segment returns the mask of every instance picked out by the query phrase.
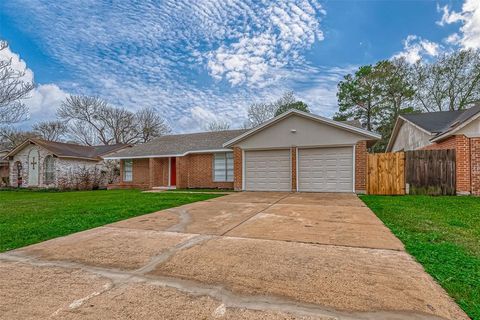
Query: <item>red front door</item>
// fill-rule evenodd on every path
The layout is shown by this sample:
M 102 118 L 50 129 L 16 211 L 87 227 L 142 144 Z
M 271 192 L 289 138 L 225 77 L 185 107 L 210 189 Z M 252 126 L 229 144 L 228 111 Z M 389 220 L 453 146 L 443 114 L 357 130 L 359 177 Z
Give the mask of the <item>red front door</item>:
M 177 158 L 174 157 L 170 158 L 170 186 L 176 186 L 176 159 Z

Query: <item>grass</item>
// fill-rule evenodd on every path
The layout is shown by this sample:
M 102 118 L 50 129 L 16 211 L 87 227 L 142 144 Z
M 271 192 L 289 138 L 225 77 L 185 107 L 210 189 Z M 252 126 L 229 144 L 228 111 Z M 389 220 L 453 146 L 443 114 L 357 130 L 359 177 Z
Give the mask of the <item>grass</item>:
M 361 198 L 405 245 L 407 251 L 415 257 L 424 267 L 427 272 L 434 277 L 472 319 L 480 319 L 480 198 L 470 197 L 457 197 L 403 196 L 399 197 L 391 196 L 362 196 Z
M 9 250 L 36 243 L 57 237 L 100 226 L 117 221 L 144 214 L 193 202 L 214 198 L 221 195 L 194 193 L 142 193 L 137 190 L 111 190 L 71 192 L 55 192 L 29 191 L 23 190 L 17 191 L 8 190 L 0 192 L 0 252 Z

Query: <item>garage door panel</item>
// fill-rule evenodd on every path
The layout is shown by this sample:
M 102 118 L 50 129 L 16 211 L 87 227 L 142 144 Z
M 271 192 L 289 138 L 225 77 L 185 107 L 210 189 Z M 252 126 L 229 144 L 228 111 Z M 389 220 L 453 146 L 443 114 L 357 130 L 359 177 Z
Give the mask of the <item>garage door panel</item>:
M 246 190 L 261 191 L 291 191 L 291 179 L 290 150 L 285 150 L 245 151 L 245 176 L 246 180 L 245 184 Z
M 299 149 L 299 162 L 298 166 L 299 191 L 335 192 L 353 192 L 353 147 L 340 147 L 338 148 L 327 148 Z

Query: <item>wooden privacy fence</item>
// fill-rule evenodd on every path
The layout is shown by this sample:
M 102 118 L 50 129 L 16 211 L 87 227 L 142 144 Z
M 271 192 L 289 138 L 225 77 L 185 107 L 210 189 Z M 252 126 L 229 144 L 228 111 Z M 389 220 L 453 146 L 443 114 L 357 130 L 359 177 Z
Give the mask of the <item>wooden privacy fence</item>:
M 367 194 L 390 195 L 401 195 L 405 194 L 405 155 L 402 151 L 397 153 L 385 153 L 369 154 L 367 161 Z
M 454 195 L 456 191 L 456 180 L 455 171 L 456 161 L 455 150 L 424 150 L 390 153 L 369 154 L 367 161 L 367 193 L 381 195 L 402 195 L 406 193 L 413 194 L 446 195 Z
M 406 151 L 406 182 L 409 187 L 409 194 L 449 195 L 454 195 L 456 192 L 456 178 L 455 171 L 456 161 L 455 150 L 451 149 L 447 150 L 428 150 Z

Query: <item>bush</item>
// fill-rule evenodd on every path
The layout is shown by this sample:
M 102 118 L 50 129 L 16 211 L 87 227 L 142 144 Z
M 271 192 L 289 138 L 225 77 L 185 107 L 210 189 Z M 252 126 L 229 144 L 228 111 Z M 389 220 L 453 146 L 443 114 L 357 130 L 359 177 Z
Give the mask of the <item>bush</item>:
M 97 190 L 101 186 L 105 185 L 106 175 L 106 171 L 101 171 L 97 168 L 88 168 L 84 166 L 71 171 L 71 172 L 58 177 L 57 181 L 58 189 L 63 190 Z

